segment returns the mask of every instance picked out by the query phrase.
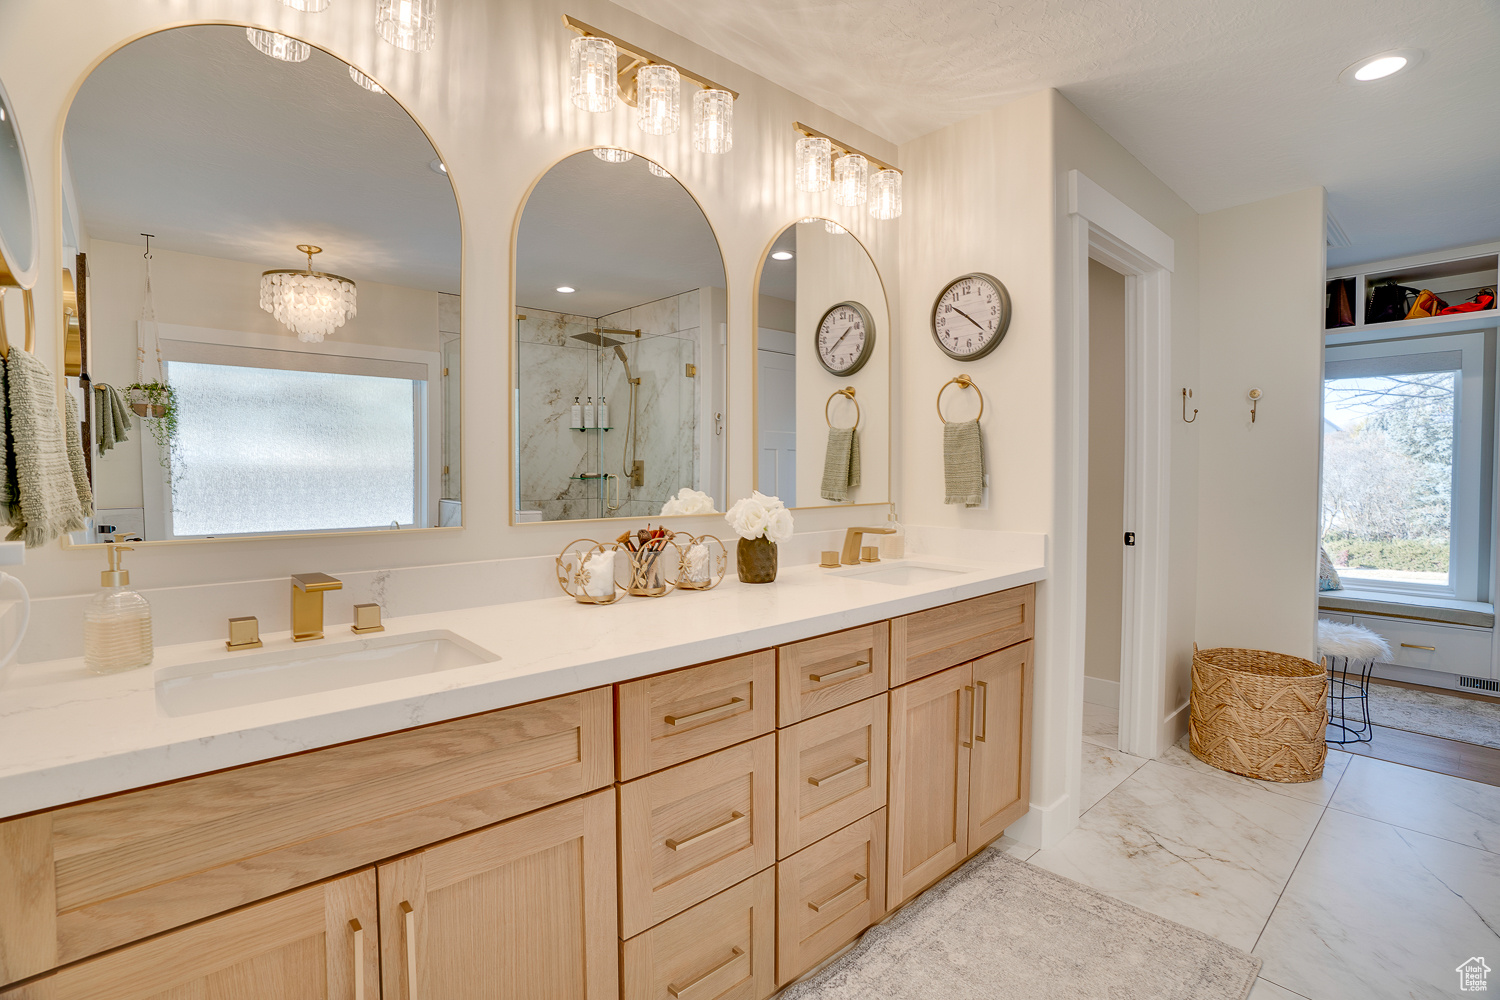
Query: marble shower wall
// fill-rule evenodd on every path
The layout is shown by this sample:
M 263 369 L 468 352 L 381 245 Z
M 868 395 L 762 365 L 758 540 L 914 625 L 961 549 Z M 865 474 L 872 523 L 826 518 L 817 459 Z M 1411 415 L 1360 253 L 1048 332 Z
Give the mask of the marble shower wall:
M 597 319 L 529 309 L 518 323 L 518 381 L 516 425 L 520 436 L 517 477 L 520 508 L 541 510 L 544 520 L 608 517 L 650 517 L 682 486 L 699 486 L 698 423 L 700 379 L 686 375 L 686 365 L 699 365 L 699 291 L 694 290 L 635 306 Z M 629 487 L 626 431 L 630 410 L 628 385 L 623 364 L 612 349 L 600 350 L 573 337 L 599 327 L 641 331 L 640 338 L 611 336 L 623 342 L 633 373 L 641 380 L 636 403 L 638 433 L 633 457 L 645 463 L 645 486 Z M 612 429 L 578 431 L 569 427 L 573 398 L 608 401 Z M 608 481 L 576 477 L 602 473 L 619 476 L 619 511 L 607 510 Z

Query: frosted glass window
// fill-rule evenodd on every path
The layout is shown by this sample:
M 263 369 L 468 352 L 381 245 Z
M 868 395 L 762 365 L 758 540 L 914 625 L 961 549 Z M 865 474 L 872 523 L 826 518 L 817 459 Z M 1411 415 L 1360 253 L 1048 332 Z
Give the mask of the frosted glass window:
M 414 525 L 416 518 L 418 430 L 416 419 L 418 383 L 408 379 L 168 361 L 168 376 L 180 402 L 178 449 L 173 461 L 173 535 L 184 536 L 327 530 Z

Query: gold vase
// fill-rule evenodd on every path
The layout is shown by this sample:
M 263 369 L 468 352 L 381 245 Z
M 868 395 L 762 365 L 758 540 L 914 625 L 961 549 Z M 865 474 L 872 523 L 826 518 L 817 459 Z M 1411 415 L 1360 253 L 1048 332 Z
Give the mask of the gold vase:
M 770 583 L 775 581 L 777 573 L 777 546 L 767 538 L 761 537 L 754 539 L 740 539 L 737 548 L 737 571 L 739 579 L 745 583 Z

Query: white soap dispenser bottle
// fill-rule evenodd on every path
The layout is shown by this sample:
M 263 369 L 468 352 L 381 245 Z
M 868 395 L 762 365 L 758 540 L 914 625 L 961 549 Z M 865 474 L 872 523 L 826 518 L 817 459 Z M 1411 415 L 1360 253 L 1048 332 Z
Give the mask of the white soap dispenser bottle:
M 596 424 L 600 429 L 610 429 L 609 414 L 606 397 L 602 396 L 596 410 Z
M 582 416 L 582 407 L 579 396 L 575 396 L 574 402 L 571 407 L 570 424 L 570 428 L 575 429 L 582 429 L 583 425 Z
M 129 572 L 122 568 L 122 553 L 133 549 L 118 543 L 124 536 L 119 534 L 108 548 L 109 569 L 101 573 L 102 591 L 89 602 L 84 611 L 84 656 L 86 668 L 95 673 L 109 673 L 148 666 L 153 658 L 152 626 L 150 606 L 143 596 L 129 588 Z
M 596 427 L 595 412 L 595 408 L 592 397 L 590 395 L 583 408 L 583 428 L 590 429 Z

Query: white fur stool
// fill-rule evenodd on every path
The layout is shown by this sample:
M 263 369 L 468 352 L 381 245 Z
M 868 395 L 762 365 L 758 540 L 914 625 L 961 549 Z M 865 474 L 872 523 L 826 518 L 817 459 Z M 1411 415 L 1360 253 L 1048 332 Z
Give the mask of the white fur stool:
M 1318 625 L 1318 655 L 1329 671 L 1329 730 L 1338 729 L 1340 738 L 1327 737 L 1326 742 L 1336 745 L 1372 741 L 1372 728 L 1368 703 L 1368 687 L 1376 660 L 1390 659 L 1391 651 L 1385 639 L 1367 628 L 1319 619 Z M 1350 716 L 1348 701 L 1357 701 L 1358 716 Z M 1357 680 L 1351 677 L 1351 669 L 1356 671 Z

